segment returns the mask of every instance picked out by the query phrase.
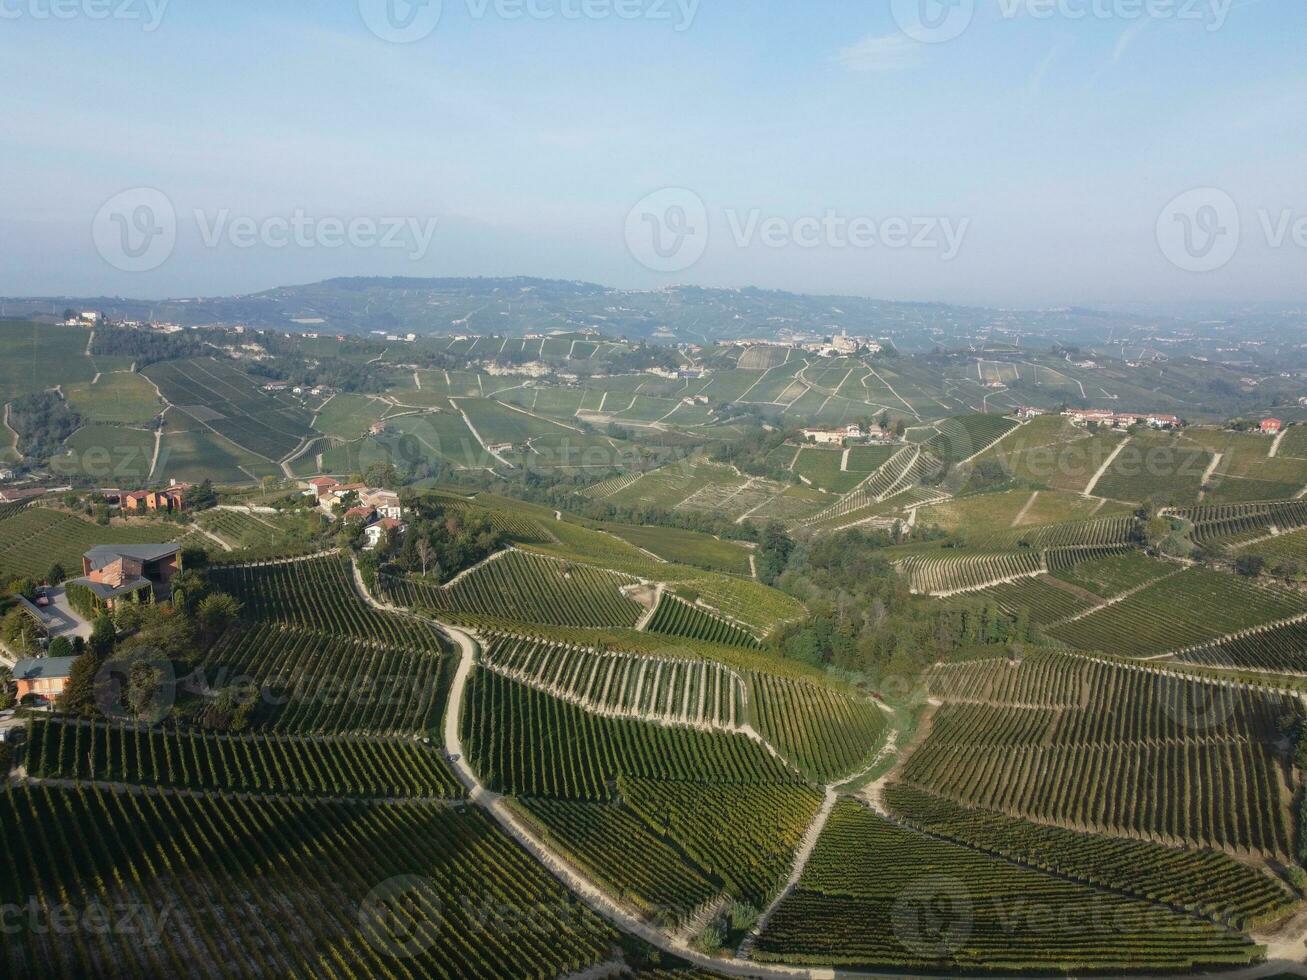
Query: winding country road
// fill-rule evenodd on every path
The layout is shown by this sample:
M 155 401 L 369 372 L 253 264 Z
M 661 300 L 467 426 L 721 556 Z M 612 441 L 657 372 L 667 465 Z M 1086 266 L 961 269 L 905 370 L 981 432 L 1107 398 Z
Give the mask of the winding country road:
M 464 693 L 475 663 L 477 644 L 472 634 L 445 624 L 438 624 L 460 649 L 460 662 L 452 684 L 444 720 L 444 745 L 447 756 L 458 759 L 452 765 L 458 778 L 468 790 L 470 801 L 486 810 L 504 832 L 518 842 L 591 909 L 618 928 L 700 968 L 728 976 L 820 980 L 839 978 L 902 978 L 901 971 L 848 971 L 825 968 L 792 967 L 735 959 L 726 960 L 702 955 L 683 942 L 649 924 L 611 898 L 577 869 L 549 849 L 527 828 L 501 797 L 487 790 L 464 758 L 460 729 Z M 1221 975 L 1222 980 L 1259 980 L 1287 973 L 1307 977 L 1307 966 L 1287 960 L 1273 960 L 1260 966 Z M 951 974 L 919 974 L 919 980 L 950 980 Z M 1271 948 L 1282 955 L 1294 948 L 1287 942 Z M 1138 980 L 1138 975 L 1100 978 L 1100 980 Z M 1211 980 L 1211 973 L 1174 980 Z M 1003 980 L 1002 974 L 989 974 L 991 980 Z
M 838 978 L 876 978 L 882 980 L 902 978 L 902 971 L 855 971 L 762 964 L 747 960 L 708 957 L 691 948 L 686 942 L 651 925 L 610 896 L 583 873 L 553 851 L 532 832 L 502 798 L 485 787 L 465 759 L 460 730 L 465 690 L 476 664 L 478 645 L 474 633 L 388 605 L 370 594 L 355 563 L 355 580 L 361 599 L 378 610 L 421 618 L 437 627 L 458 646 L 460 661 L 452 682 L 443 723 L 444 750 L 454 772 L 468 792 L 469 800 L 486 811 L 506 834 L 523 847 L 557 879 L 592 910 L 615 927 L 700 968 L 726 976 L 810 980 L 834 980 Z M 1219 974 L 1220 980 L 1259 980 L 1286 974 L 1307 977 L 1307 966 L 1286 957 L 1235 972 Z M 1292 927 L 1270 947 L 1272 954 L 1287 957 L 1302 950 L 1298 929 Z M 952 974 L 922 974 L 913 974 L 920 980 L 951 980 Z M 1194 974 L 1188 977 L 1176 976 L 1171 980 L 1212 980 L 1213 974 Z M 1140 980 L 1140 974 L 1099 977 L 1099 980 Z M 1010 980 L 1000 973 L 986 974 L 992 980 Z M 799 876 L 806 861 L 798 860 Z

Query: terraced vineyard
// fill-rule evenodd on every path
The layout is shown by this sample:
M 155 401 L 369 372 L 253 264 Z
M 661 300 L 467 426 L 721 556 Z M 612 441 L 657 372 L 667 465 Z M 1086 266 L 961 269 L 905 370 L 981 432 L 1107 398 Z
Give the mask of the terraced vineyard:
M 753 635 L 740 627 L 691 604 L 669 593 L 664 593 L 654 614 L 647 627 L 648 632 L 681 637 L 732 646 L 757 647 L 759 642 Z
M 1148 558 L 1141 552 L 1132 550 L 1075 563 L 1069 567 L 1057 569 L 1054 574 L 1058 580 L 1106 599 L 1110 599 L 1158 580 L 1177 571 L 1176 566 Z
M 1236 546 L 1236 555 L 1257 555 L 1266 559 L 1272 568 L 1282 563 L 1296 563 L 1300 565 L 1307 560 L 1307 530 L 1299 530 L 1294 532 L 1283 533 L 1267 539 L 1255 541 L 1251 544 Z
M 576 799 L 600 802 L 617 798 L 616 779 L 650 778 L 678 780 L 702 784 L 752 784 L 799 781 L 797 776 L 754 741 L 742 735 L 712 734 L 687 728 L 594 716 L 575 706 L 488 671 L 478 671 L 468 690 L 468 706 L 463 717 L 463 740 L 469 759 L 489 787 L 515 796 Z
M 756 942 L 753 958 L 766 962 L 919 968 L 1037 970 L 1054 971 L 1104 969 L 1159 971 L 1251 962 L 1258 952 L 1248 940 L 1208 922 L 1169 910 L 1163 906 L 1099 890 L 1011 864 L 956 844 L 937 840 L 895 825 L 855 802 L 838 803 L 796 890 L 782 902 Z M 1059 912 L 1055 915 L 1003 914 L 1007 903 Z
M 1015 614 L 1023 610 L 1029 613 L 1032 622 L 1041 626 L 1046 626 L 1093 609 L 1095 605 L 1082 596 L 1057 586 L 1047 575 L 1010 583 L 989 587 L 975 594 L 991 599 L 1008 614 Z
M 1217 921 L 1230 921 L 1242 927 L 1284 914 L 1294 902 L 1287 888 L 1272 876 L 1215 851 L 1182 850 L 1124 838 L 1111 838 L 1013 819 L 994 812 L 962 807 L 946 799 L 903 786 L 890 786 L 885 792 L 885 803 L 896 818 L 926 832 L 948 838 L 990 854 L 1084 882 L 1165 904 L 1195 910 Z
M 688 862 L 675 842 L 647 827 L 643 820 L 631 810 L 611 804 L 562 800 L 524 799 L 519 802 L 548 841 L 612 893 L 619 896 L 648 918 L 679 922 L 721 893 L 721 883 L 712 880 L 707 872 Z
M 626 541 L 665 560 L 728 574 L 751 577 L 749 551 L 738 543 L 718 540 L 705 534 L 659 526 L 648 527 L 616 524 L 607 524 L 604 529 Z
M 759 733 L 812 780 L 823 783 L 850 775 L 875 759 L 884 742 L 888 725 L 885 713 L 874 703 L 842 694 L 817 684 L 755 672 L 749 677 L 750 709 Z
M 476 808 L 456 811 L 443 804 L 364 805 L 283 797 L 245 798 L 226 795 L 131 794 L 86 787 L 75 790 L 9 786 L 0 795 L 0 825 L 24 828 L 22 846 L 4 834 L 0 902 L 12 907 L 91 908 L 138 910 L 132 930 L 20 930 L 0 947 L 7 976 L 188 976 L 201 961 L 208 976 L 392 974 L 398 961 L 416 976 L 503 976 L 516 974 L 524 961 L 548 976 L 572 973 L 605 961 L 618 938 Z M 148 942 L 140 916 L 159 924 L 161 943 Z M 484 896 L 464 902 L 450 896 Z
M 201 515 L 198 522 L 206 530 L 220 537 L 233 549 L 248 545 L 260 544 L 275 536 L 277 531 L 268 524 L 249 514 L 234 511 L 212 510 Z
M 938 463 L 936 459 L 918 447 L 908 445 L 902 448 L 861 485 L 834 504 L 811 517 L 796 522 L 796 526 L 804 528 L 818 528 L 842 525 L 844 519 L 857 512 L 881 503 L 895 494 L 914 485 Z
M 103 527 L 77 516 L 37 506 L 17 507 L 7 516 L 0 517 L 0 581 L 23 576 L 41 579 L 56 561 L 69 571 L 80 570 L 83 553 L 100 544 L 132 544 L 163 543 L 179 539 L 186 529 L 178 525 L 115 525 Z
M 248 621 L 271 622 L 320 632 L 336 637 L 350 637 L 387 646 L 404 646 L 437 652 L 440 648 L 434 629 L 406 617 L 379 612 L 366 605 L 356 592 L 348 560 L 336 554 L 322 557 L 267 564 L 216 566 L 210 570 L 210 578 L 216 587 L 238 598 L 243 604 L 242 616 Z
M 543 514 L 537 519 L 536 512 L 520 504 L 507 508 L 498 505 L 498 498 L 482 495 L 472 500 L 450 493 L 430 492 L 425 496 L 447 513 L 455 513 L 463 516 L 465 520 L 484 518 L 490 521 L 492 527 L 517 543 L 538 544 L 552 543 L 557 540 L 550 529 L 554 524 L 553 520 L 546 521 Z
M 621 588 L 638 583 L 634 577 L 594 567 L 512 550 L 490 561 L 448 585 L 438 588 L 413 579 L 386 577 L 381 584 L 389 599 L 397 605 L 427 609 L 441 613 L 484 615 L 507 614 L 520 621 L 578 627 L 634 627 L 644 609 L 624 596 Z
M 1213 455 L 1181 436 L 1148 432 L 1134 436 L 1115 457 L 1106 471 L 1093 487 L 1092 492 L 1098 496 L 1120 501 L 1140 502 L 1151 501 L 1186 506 L 1198 502 L 1204 483 L 1203 479 L 1214 459 Z
M 920 594 L 943 596 L 982 589 L 999 582 L 1034 576 L 1048 572 L 1043 553 L 1031 551 L 994 554 L 964 554 L 959 556 L 937 557 L 914 556 L 903 560 L 898 566 L 908 577 L 913 591 Z
M 620 781 L 622 799 L 656 833 L 680 847 L 694 863 L 723 884 L 722 888 L 741 901 L 762 908 L 781 888 L 792 867 L 794 853 L 822 801 L 821 794 L 807 786 L 774 782 L 703 786 L 682 781 L 635 779 Z
M 33 504 L 31 501 L 15 501 L 11 502 L 0 502 L 0 522 L 9 519 Z
M 747 692 L 743 679 L 736 672 L 710 661 L 676 660 L 621 653 L 611 653 L 509 636 L 498 636 L 484 646 L 481 662 L 490 670 L 601 715 L 734 730 L 744 723 Z
M 740 348 L 706 342 L 657 353 L 676 378 L 641 370 L 652 347 L 553 333 L 544 338 L 305 339 L 305 363 L 367 375 L 369 395 L 271 396 L 233 360 L 164 360 L 148 366 L 169 399 L 160 475 L 227 482 L 291 472 L 388 483 L 373 464 L 393 460 L 401 471 L 409 536 L 395 549 L 322 551 L 332 523 L 316 516 L 217 509 L 169 524 L 101 526 L 43 505 L 0 505 L 0 574 L 42 574 L 55 558 L 71 568 L 90 545 L 172 535 L 211 554 L 210 585 L 242 602 L 236 622 L 216 636 L 176 613 L 124 618 L 117 652 L 126 658 L 161 636 L 192 675 L 165 721 L 154 727 L 51 712 L 27 721 L 0 797 L 0 911 L 33 898 L 51 908 L 123 903 L 173 910 L 162 944 L 116 933 L 19 931 L 0 945 L 0 975 L 67 976 L 582 977 L 688 980 L 782 963 L 821 975 L 847 967 L 897 975 L 1178 975 L 1241 967 L 1297 946 L 1303 925 L 1304 773 L 1297 742 L 1307 723 L 1307 679 L 1307 593 L 1230 572 L 1241 553 L 1307 559 L 1307 500 L 1242 501 L 1307 480 L 1301 460 L 1269 457 L 1270 440 L 1194 424 L 1177 433 L 1093 432 L 1056 416 L 1024 424 L 975 410 L 1083 404 L 1182 410 L 1181 386 L 1213 410 L 1230 367 L 1142 351 L 1128 372 L 1108 346 L 1090 371 L 1060 349 L 1002 343 L 822 360 L 798 350 L 759 348 L 757 369 L 739 368 Z M 886 412 L 907 443 L 834 449 L 793 443 L 798 426 L 861 424 Z M 498 300 L 482 310 L 445 299 L 411 307 L 416 321 L 499 322 Z M 541 359 L 576 382 L 485 373 L 487 361 Z M 462 571 L 481 523 L 494 528 L 499 553 Z M 221 500 L 294 499 L 291 484 L 264 491 L 221 487 Z M 685 333 L 683 299 L 643 318 Z M 442 543 L 428 574 L 413 574 L 416 539 Z M 511 293 L 515 311 L 548 311 L 534 285 Z M 1169 536 L 1138 504 L 1175 502 Z M 579 332 L 601 302 L 580 289 L 572 319 Z M 1157 473 L 1134 470 L 1138 453 L 1174 451 Z M 1263 388 L 1294 409 L 1286 377 Z M 833 316 L 795 306 L 786 323 Z
M 27 769 L 35 777 L 169 786 L 196 789 L 338 797 L 377 797 L 460 798 L 465 794 L 437 750 L 414 741 L 355 738 L 324 739 L 258 735 L 232 737 L 108 725 L 36 721 L 31 725 Z
M 1257 630 L 1246 635 L 1192 648 L 1181 652 L 1177 659 L 1186 663 L 1260 671 L 1265 671 L 1307 675 L 1307 622 L 1301 621 Z
M 967 541 L 971 547 L 995 550 L 1009 550 L 1021 546 L 1033 549 L 1068 548 L 1096 548 L 1107 549 L 1128 547 L 1134 522 L 1133 517 L 1112 517 L 979 534 L 968 534 Z
M 446 692 L 446 662 L 431 648 L 412 648 L 328 635 L 316 630 L 302 630 L 274 624 L 233 627 L 207 652 L 200 665 L 207 684 L 216 688 L 234 684 L 250 685 L 260 693 L 253 720 L 270 731 L 289 734 L 332 734 L 350 732 L 369 734 L 421 734 L 437 727 Z
M 970 415 L 961 417 L 946 419 L 934 425 L 939 432 L 926 443 L 926 448 L 937 457 L 950 462 L 960 462 L 983 452 L 1008 433 L 1020 426 L 1014 419 L 996 415 Z
M 1187 648 L 1255 627 L 1307 613 L 1307 599 L 1298 594 L 1272 589 L 1227 574 L 1192 568 L 1153 583 L 1120 602 L 1093 612 L 1081 619 L 1049 630 L 1050 636 L 1081 649 L 1144 657 Z
M 1167 514 L 1193 525 L 1192 536 L 1195 542 L 1205 546 L 1224 543 L 1229 544 L 1267 536 L 1275 529 L 1281 532 L 1307 527 L 1307 501 L 1291 500 L 1262 503 L 1212 505 L 1170 510 Z
M 929 738 L 913 752 L 901 773 L 901 782 L 963 804 L 1050 824 L 1144 838 L 1169 845 L 1192 846 L 1284 859 L 1293 852 L 1292 784 L 1277 725 L 1280 717 L 1302 711 L 1296 699 L 1059 654 L 1046 654 L 1018 665 L 999 660 L 935 668 L 931 689 L 946 700 L 933 719 Z

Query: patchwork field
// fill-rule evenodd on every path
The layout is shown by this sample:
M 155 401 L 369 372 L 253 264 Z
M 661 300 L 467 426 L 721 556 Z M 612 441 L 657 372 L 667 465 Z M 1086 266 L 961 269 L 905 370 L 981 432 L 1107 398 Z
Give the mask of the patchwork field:
M 270 395 L 262 391 L 249 376 L 221 362 L 211 359 L 197 359 L 186 361 L 169 361 L 149 366 L 144 373 L 158 388 L 163 397 L 180 412 L 194 420 L 195 426 L 211 429 L 252 454 L 276 461 L 292 453 L 304 439 L 313 435 L 308 412 L 284 398 Z
M 1001 966 L 1009 970 L 1138 968 L 1148 964 L 1160 970 L 1247 961 L 1256 955 L 1250 944 L 1210 923 L 1202 923 L 1141 900 L 1125 898 L 1002 861 L 989 855 L 899 827 L 857 802 L 838 803 L 797 888 L 777 907 L 754 948 L 756 959 L 767 962 L 915 968 Z M 1061 925 L 1059 917 L 1020 919 L 1015 927 L 1002 919 L 998 897 L 1023 896 L 1023 900 L 1067 911 L 1076 927 Z M 939 924 L 924 933 L 921 918 L 928 908 Z M 1111 921 L 1111 928 L 1086 929 L 1085 922 Z
M 1095 475 L 1117 448 L 1124 436 L 1111 430 L 1093 434 L 1075 426 L 1059 415 L 1038 417 L 981 455 L 976 462 L 996 461 L 1003 465 L 1016 476 L 1035 485 L 1073 493 L 1084 493 Z M 1096 487 L 1094 492 L 1104 495 Z
M 375 394 L 273 395 L 235 359 L 163 360 L 134 375 L 119 359 L 86 357 L 90 331 L 0 333 L 0 351 L 59 351 L 78 366 L 58 383 L 89 422 L 68 440 L 68 478 L 133 487 L 153 479 L 216 480 L 224 507 L 157 525 L 99 524 L 46 505 L 0 504 L 0 582 L 76 561 L 93 544 L 177 540 L 208 552 L 207 587 L 239 601 L 232 623 L 189 630 L 184 616 L 122 618 L 121 655 L 166 632 L 177 676 L 162 725 L 135 666 L 118 709 L 25 719 L 12 761 L 27 772 L 0 794 L 0 906 L 145 903 L 177 910 L 159 945 L 126 934 L 17 932 L 0 949 L 0 974 L 61 976 L 602 977 L 691 980 L 784 967 L 821 975 L 845 969 L 921 976 L 1210 975 L 1254 965 L 1301 939 L 1307 594 L 1290 584 L 1307 551 L 1307 435 L 1274 439 L 1194 426 L 1180 434 L 1091 432 L 1052 414 L 1021 425 L 1005 415 L 1019 404 L 1193 405 L 1280 400 L 1299 418 L 1285 378 L 1238 386 L 1233 368 L 1115 341 L 1086 368 L 1062 342 L 1087 319 L 1074 311 L 1046 311 L 1040 330 L 1009 346 L 997 321 L 961 349 L 906 353 L 891 305 L 871 320 L 887 349 L 877 357 L 823 357 L 797 349 L 699 344 L 663 349 L 594 338 L 589 325 L 686 337 L 685 294 L 662 289 L 658 308 L 631 309 L 575 283 L 567 313 L 541 305 L 548 284 L 525 280 L 488 304 L 462 304 L 452 279 L 435 291 L 412 287 L 411 322 L 442 325 L 414 342 L 285 338 L 299 367 Z M 378 461 L 414 468 L 399 547 L 358 552 L 318 513 L 225 508 L 293 498 L 296 473 L 357 477 Z M 902 446 L 800 446 L 801 426 L 882 419 L 908 430 Z M 781 330 L 845 315 L 826 306 L 756 321 L 753 305 L 800 301 L 740 292 L 740 327 Z M 542 360 L 569 380 L 484 374 L 492 359 Z M 523 308 L 544 310 L 530 340 L 503 335 Z M 703 378 L 657 377 L 649 365 L 706 369 Z M 1258 578 L 1239 555 L 1263 555 L 1277 568 Z M 970 312 L 939 307 L 940 331 Z M 0 386 L 27 381 L 0 362 Z M 166 408 L 158 444 L 149 422 Z
M 360 438 L 368 432 L 370 427 L 394 409 L 388 403 L 370 396 L 342 393 L 334 396 L 323 406 L 313 419 L 313 427 L 326 436 L 349 441 Z
M 264 476 L 281 476 L 282 469 L 262 457 L 247 451 L 207 428 L 188 415 L 171 408 L 167 413 L 157 464 L 152 475 L 154 481 L 175 479 L 179 482 L 199 483 L 208 478 L 218 482 L 236 484 L 252 483 Z

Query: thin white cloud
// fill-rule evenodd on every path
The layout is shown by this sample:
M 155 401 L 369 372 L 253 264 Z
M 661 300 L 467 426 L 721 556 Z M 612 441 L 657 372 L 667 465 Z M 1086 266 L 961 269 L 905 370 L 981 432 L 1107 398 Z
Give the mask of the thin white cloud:
M 893 72 L 911 69 L 920 65 L 921 45 L 900 34 L 869 36 L 841 50 L 834 56 L 834 62 L 849 71 L 860 73 L 878 73 Z
M 1063 44 L 1059 42 L 1051 47 L 1035 68 L 1027 80 L 1024 91 L 1024 99 L 1027 105 L 1038 99 L 1042 92 L 1044 81 L 1060 54 Z
M 1131 26 L 1121 33 L 1115 46 L 1112 59 L 1113 64 L 1119 63 L 1127 51 L 1150 26 L 1154 19 L 1145 17 L 1140 19 L 1137 23 Z

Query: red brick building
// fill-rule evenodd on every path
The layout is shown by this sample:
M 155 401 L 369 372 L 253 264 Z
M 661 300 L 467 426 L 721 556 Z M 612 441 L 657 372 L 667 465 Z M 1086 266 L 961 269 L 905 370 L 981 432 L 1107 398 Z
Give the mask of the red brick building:
M 152 512 L 181 512 L 185 510 L 184 493 L 190 488 L 189 484 L 174 484 L 160 491 L 145 490 L 129 493 L 122 496 L 121 502 L 124 511 L 137 513 Z

